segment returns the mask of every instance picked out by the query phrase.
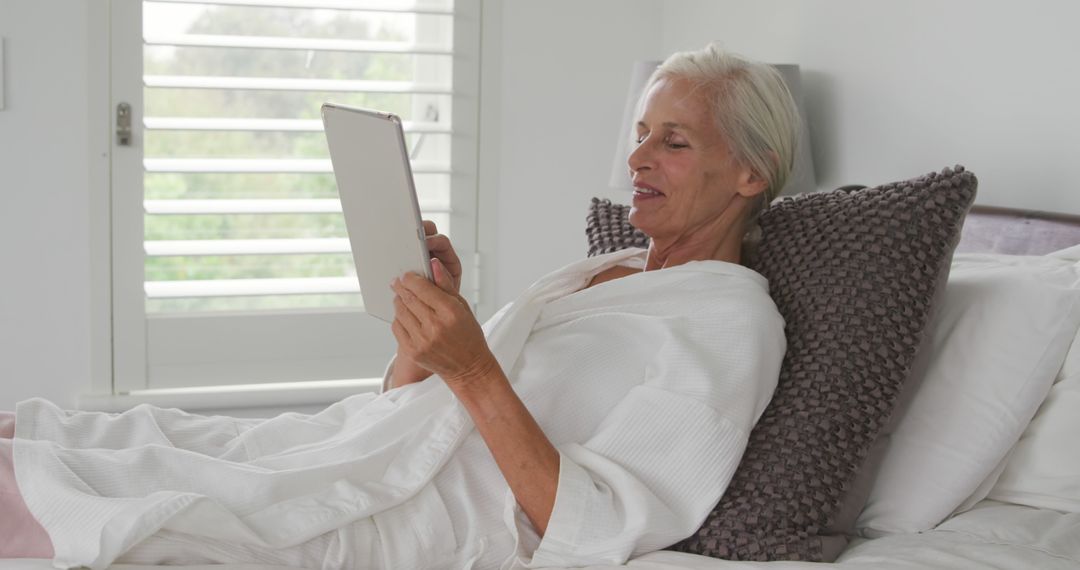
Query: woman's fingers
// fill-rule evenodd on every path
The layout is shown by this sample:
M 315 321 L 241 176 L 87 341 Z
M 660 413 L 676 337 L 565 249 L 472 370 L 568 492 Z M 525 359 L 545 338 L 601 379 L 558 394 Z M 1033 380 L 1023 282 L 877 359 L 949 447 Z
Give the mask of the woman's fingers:
M 420 321 L 412 309 L 404 301 L 401 296 L 396 296 L 394 300 L 395 314 L 395 320 L 400 321 L 407 331 L 419 331 L 422 325 Z
M 409 333 L 399 319 L 395 319 L 391 324 L 392 332 L 400 347 L 404 347 L 411 348 L 412 341 Z
M 433 221 L 429 220 L 422 220 L 422 223 L 426 236 L 431 236 L 437 234 L 437 229 L 436 225 Z
M 436 314 L 445 314 L 456 309 L 462 302 L 456 292 L 446 290 L 415 273 L 409 272 L 398 281 L 398 285 L 403 292 L 398 293 L 408 305 L 416 311 L 416 306 L 413 302 L 424 306 Z M 423 320 L 424 315 L 418 314 L 419 319 Z M 411 298 L 405 293 L 412 294 Z
M 429 252 L 433 258 L 439 259 L 447 270 L 453 281 L 455 291 L 459 290 L 462 272 L 462 264 L 448 237 L 443 234 L 439 234 L 435 223 L 430 220 L 423 220 L 423 226 L 426 238 L 426 242 Z
M 414 335 L 423 329 L 423 323 L 431 319 L 435 314 L 435 309 L 418 297 L 404 282 L 404 278 L 394 280 L 391 286 L 396 295 L 394 302 L 395 308 L 395 316 L 403 321 L 403 325 Z M 423 277 L 410 273 L 418 280 L 426 283 L 430 286 L 435 287 Z
M 440 260 L 436 259 L 432 259 L 431 262 L 433 276 L 434 276 L 434 283 L 449 293 L 453 294 L 457 293 L 456 285 L 452 277 L 449 275 L 447 270 Z
M 433 256 L 436 256 L 446 262 L 451 261 L 460 267 L 460 262 L 458 256 L 455 251 L 449 238 L 443 234 L 428 235 L 426 240 L 429 250 Z
M 437 259 L 443 263 L 454 283 L 456 290 L 460 285 L 460 280 L 462 273 L 462 264 L 448 237 L 442 234 L 437 234 L 427 237 L 427 247 L 432 257 Z

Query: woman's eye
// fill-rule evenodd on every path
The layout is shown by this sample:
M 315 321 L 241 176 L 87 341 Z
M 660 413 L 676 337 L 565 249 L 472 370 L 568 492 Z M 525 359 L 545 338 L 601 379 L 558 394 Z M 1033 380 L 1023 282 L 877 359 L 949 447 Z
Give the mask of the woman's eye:
M 686 148 L 689 146 L 681 137 L 675 138 L 677 137 L 673 134 L 665 138 L 664 142 L 667 147 L 673 149 L 679 149 Z
M 680 141 L 675 141 L 670 139 L 664 139 L 664 143 L 668 148 L 675 149 L 679 149 L 688 148 L 690 144 Z M 648 136 L 648 132 L 637 136 L 634 140 L 635 144 L 642 144 Z

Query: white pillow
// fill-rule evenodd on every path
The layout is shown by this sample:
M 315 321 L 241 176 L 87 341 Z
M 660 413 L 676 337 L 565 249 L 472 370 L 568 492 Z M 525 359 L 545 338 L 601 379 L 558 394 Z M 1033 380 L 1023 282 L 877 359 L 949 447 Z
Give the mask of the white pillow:
M 855 525 L 864 536 L 926 531 L 944 520 L 999 466 L 1046 396 L 1080 324 L 1080 263 L 1052 257 L 956 254 L 938 313 L 932 324 L 926 374 L 891 439 L 865 509 Z
M 1064 363 L 1046 399 L 1012 451 L 997 482 L 990 491 L 989 497 L 995 500 L 1080 514 L 1080 457 L 1077 441 L 1080 436 L 1080 331 L 1074 338 Z M 1080 246 L 1059 253 L 1064 254 L 1075 250 L 1080 256 Z

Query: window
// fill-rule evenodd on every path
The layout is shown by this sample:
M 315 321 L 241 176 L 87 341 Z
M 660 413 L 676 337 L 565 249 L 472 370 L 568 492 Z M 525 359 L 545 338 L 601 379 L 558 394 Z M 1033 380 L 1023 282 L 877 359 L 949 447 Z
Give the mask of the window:
M 450 234 L 464 261 L 475 251 L 479 1 L 289 0 L 113 0 L 110 6 L 111 100 L 117 131 L 111 158 L 112 199 L 114 392 L 121 393 L 149 389 L 379 377 L 395 346 L 388 326 L 364 314 L 318 113 L 324 101 L 392 111 L 403 117 L 423 214 Z M 462 292 L 475 294 L 476 274 L 466 270 Z M 129 119 L 130 139 L 123 145 L 120 129 Z

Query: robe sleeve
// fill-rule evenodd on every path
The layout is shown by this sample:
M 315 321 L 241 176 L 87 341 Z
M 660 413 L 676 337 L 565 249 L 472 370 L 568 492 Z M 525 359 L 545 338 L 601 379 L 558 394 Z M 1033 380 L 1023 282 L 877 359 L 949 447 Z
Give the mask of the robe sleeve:
M 397 357 L 392 357 L 385 369 L 384 374 L 380 388 L 379 393 L 381 394 L 386 392 L 391 389 L 390 384 L 391 380 L 391 376 L 394 368 L 394 362 Z
M 667 547 L 694 533 L 725 491 L 745 449 L 749 433 L 774 391 L 785 346 L 782 319 L 776 314 L 751 323 L 724 322 L 723 330 L 706 334 L 689 326 L 684 335 L 670 331 L 645 375 L 645 381 L 628 392 L 586 442 L 559 445 L 560 469 L 556 500 L 545 535 L 540 538 L 510 492 L 506 493 L 504 521 L 516 539 L 516 553 L 510 566 L 520 568 L 565 567 L 624 563 L 630 558 Z

